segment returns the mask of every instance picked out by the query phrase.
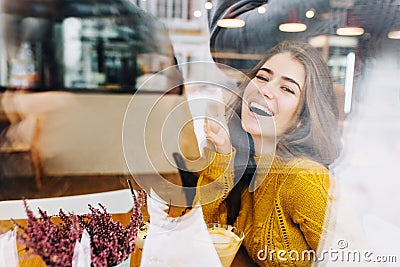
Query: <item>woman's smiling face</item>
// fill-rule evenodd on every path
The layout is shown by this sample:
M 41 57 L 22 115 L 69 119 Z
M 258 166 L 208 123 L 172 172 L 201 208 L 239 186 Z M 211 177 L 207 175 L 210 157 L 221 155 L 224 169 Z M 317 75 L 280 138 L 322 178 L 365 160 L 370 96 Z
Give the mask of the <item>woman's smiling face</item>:
M 291 56 L 290 52 L 286 52 L 272 56 L 266 61 L 262 67 L 258 70 L 256 75 L 245 89 L 242 101 L 242 128 L 254 137 L 280 137 L 290 127 L 295 123 L 297 123 L 296 112 L 300 103 L 301 96 L 304 92 L 304 88 L 306 76 L 305 70 L 302 64 Z

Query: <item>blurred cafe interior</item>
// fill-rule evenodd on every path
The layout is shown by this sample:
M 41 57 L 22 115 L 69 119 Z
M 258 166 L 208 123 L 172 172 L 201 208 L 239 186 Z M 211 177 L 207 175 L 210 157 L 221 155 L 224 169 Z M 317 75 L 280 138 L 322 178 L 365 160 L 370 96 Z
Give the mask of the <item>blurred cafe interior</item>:
M 188 174 L 196 174 L 196 163 L 201 154 L 202 127 L 193 119 L 205 104 L 193 100 L 220 97 L 217 90 L 204 81 L 217 81 L 223 84 L 235 84 L 239 82 L 236 71 L 245 72 L 254 66 L 262 53 L 282 40 L 291 39 L 306 41 L 319 49 L 328 63 L 339 105 L 343 147 L 342 154 L 333 168 L 335 176 L 353 186 L 355 194 L 360 196 L 357 203 L 360 212 L 367 210 L 391 225 L 400 225 L 400 209 L 394 205 L 399 183 L 396 167 L 400 161 L 400 89 L 398 79 L 400 75 L 400 0 L 269 0 L 264 1 L 171 0 L 0 0 L 0 201 L 61 197 L 113 191 L 128 188 L 126 180 L 145 182 L 164 178 L 172 183 L 181 184 L 185 172 L 179 172 L 177 160 L 173 155 L 176 151 L 186 162 Z

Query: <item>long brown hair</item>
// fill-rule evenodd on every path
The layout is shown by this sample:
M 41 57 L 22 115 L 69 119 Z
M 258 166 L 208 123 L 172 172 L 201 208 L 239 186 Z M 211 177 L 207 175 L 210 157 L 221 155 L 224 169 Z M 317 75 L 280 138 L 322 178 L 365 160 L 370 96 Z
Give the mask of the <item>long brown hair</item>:
M 250 80 L 254 78 L 259 69 L 274 55 L 287 52 L 296 60 L 303 65 L 306 74 L 305 81 L 304 92 L 301 97 L 297 112 L 297 121 L 293 122 L 292 126 L 280 137 L 276 147 L 276 154 L 281 157 L 285 158 L 300 157 L 307 157 L 327 167 L 339 156 L 341 147 L 340 136 L 338 128 L 338 120 L 339 114 L 335 95 L 333 90 L 333 86 L 328 67 L 320 52 L 316 49 L 307 43 L 296 41 L 283 41 L 266 52 L 262 59 L 247 75 L 249 78 L 239 86 L 239 96 L 232 100 L 229 110 L 233 111 L 232 113 L 236 113 L 236 117 L 240 117 L 243 92 Z M 228 212 L 228 223 L 233 223 L 236 219 L 240 209 L 241 201 L 241 194 L 249 184 L 256 170 L 253 158 L 255 149 L 251 146 L 248 155 L 249 159 L 235 159 L 235 166 L 246 162 L 245 170 L 241 165 L 242 172 L 235 172 L 235 179 L 236 185 L 225 200 Z M 242 142 L 237 138 L 246 134 L 239 134 L 235 131 L 245 131 L 230 119 L 229 123 L 231 134 L 232 144 L 238 151 L 237 155 L 241 156 Z M 248 138 L 252 137 L 246 133 Z M 252 140 L 249 144 L 253 146 Z M 233 118 L 232 114 L 228 118 Z

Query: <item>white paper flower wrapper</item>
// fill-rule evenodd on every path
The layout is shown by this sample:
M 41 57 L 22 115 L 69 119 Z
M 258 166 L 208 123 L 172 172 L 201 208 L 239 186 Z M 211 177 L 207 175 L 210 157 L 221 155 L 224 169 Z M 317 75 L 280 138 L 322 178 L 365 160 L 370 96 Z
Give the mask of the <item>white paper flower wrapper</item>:
M 77 240 L 75 245 L 73 257 L 72 262 L 72 267 L 90 267 L 91 265 L 91 259 L 90 240 L 90 236 L 89 234 L 85 229 L 82 234 L 81 240 L 80 242 Z
M 0 235 L 0 266 L 14 267 L 18 267 L 18 256 L 16 242 L 16 230 L 14 229 L 15 230 L 11 230 L 4 234 Z
M 140 267 L 154 267 L 152 266 L 163 267 L 169 266 L 177 267 L 196 266 L 200 267 L 207 266 L 222 267 L 220 260 L 209 235 L 207 227 L 204 221 L 202 211 L 200 206 L 194 207 L 191 211 L 180 217 L 176 218 L 172 218 L 164 211 L 168 209 L 166 202 L 162 200 L 152 191 L 148 197 L 148 210 L 150 217 L 150 224 L 148 229 L 146 241 L 144 243 L 142 258 Z

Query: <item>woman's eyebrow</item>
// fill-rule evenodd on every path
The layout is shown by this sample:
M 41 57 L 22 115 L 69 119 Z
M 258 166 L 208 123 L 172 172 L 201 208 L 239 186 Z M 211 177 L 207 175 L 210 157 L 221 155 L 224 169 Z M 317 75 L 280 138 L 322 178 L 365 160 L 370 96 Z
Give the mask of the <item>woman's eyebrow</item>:
M 282 76 L 282 80 L 283 79 L 294 84 L 298 87 L 300 91 L 302 91 L 300 86 L 298 82 L 297 82 L 293 79 L 289 77 L 285 76 Z M 263 67 L 258 70 L 260 71 L 264 71 L 272 75 L 275 73 L 270 69 Z
M 263 67 L 258 70 L 260 71 L 264 71 L 270 73 L 268 74 L 273 74 L 274 72 L 270 69 Z
M 293 79 L 289 77 L 283 76 L 282 79 L 283 79 L 296 85 L 297 85 L 297 86 L 301 93 L 301 91 L 302 91 L 300 86 L 299 83 L 298 83 Z

